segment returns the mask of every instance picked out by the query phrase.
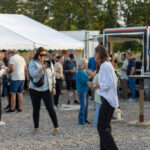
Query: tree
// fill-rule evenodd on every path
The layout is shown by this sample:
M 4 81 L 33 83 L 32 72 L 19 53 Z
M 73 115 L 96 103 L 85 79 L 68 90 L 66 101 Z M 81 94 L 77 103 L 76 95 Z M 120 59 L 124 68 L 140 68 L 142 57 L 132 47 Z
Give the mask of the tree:
M 17 13 L 18 5 L 18 0 L 1 0 L 0 3 L 0 13 L 16 14 Z
M 121 1 L 121 3 L 122 17 L 124 18 L 125 26 L 131 27 L 132 26 L 146 26 L 150 25 L 150 21 L 149 17 L 150 13 L 149 9 L 150 7 L 150 1 L 148 0 L 143 1 L 139 0 L 125 0 Z
M 119 4 L 118 0 L 107 0 L 104 5 L 105 7 L 106 15 L 105 24 L 105 28 L 109 28 L 120 27 L 120 24 L 118 22 L 119 16 L 118 15 L 119 11 L 118 10 Z

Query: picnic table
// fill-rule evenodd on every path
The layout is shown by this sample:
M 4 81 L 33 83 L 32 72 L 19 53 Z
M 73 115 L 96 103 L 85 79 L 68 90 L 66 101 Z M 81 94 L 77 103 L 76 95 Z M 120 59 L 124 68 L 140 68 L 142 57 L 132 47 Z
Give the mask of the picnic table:
M 140 123 L 144 122 L 144 79 L 150 79 L 150 75 L 131 75 L 127 77 L 132 78 L 138 79 L 140 84 L 139 99 L 139 121 Z

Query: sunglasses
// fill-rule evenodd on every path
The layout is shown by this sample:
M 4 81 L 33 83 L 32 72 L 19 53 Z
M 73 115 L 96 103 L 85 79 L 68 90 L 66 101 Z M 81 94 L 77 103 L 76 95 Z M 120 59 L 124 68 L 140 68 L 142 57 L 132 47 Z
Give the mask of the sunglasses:
M 46 57 L 48 55 L 46 54 L 39 54 L 40 57 Z

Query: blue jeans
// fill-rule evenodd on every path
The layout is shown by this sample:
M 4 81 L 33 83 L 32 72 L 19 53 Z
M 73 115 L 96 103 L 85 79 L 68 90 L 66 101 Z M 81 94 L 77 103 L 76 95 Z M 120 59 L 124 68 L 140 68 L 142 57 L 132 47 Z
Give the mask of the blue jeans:
M 100 108 L 101 104 L 96 102 L 94 102 L 95 111 L 94 115 L 94 119 L 93 123 L 96 127 L 97 126 L 99 113 Z
M 78 122 L 79 124 L 83 124 L 87 121 L 88 113 L 88 92 L 78 92 L 78 94 L 80 105 L 79 113 L 78 118 Z
M 130 78 L 128 79 L 129 83 L 129 87 L 131 91 L 132 97 L 132 99 L 135 99 L 136 93 L 135 85 L 136 79 L 132 78 Z
M 12 80 L 10 83 L 10 93 L 12 93 L 16 94 L 17 93 L 21 94 L 23 90 L 24 86 L 24 80 Z

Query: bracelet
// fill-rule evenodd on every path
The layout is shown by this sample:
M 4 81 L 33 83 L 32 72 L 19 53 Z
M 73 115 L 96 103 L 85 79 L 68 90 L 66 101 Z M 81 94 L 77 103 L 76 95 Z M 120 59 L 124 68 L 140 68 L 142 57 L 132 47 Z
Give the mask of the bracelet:
M 55 88 L 57 87 L 53 87 L 51 88 Z

